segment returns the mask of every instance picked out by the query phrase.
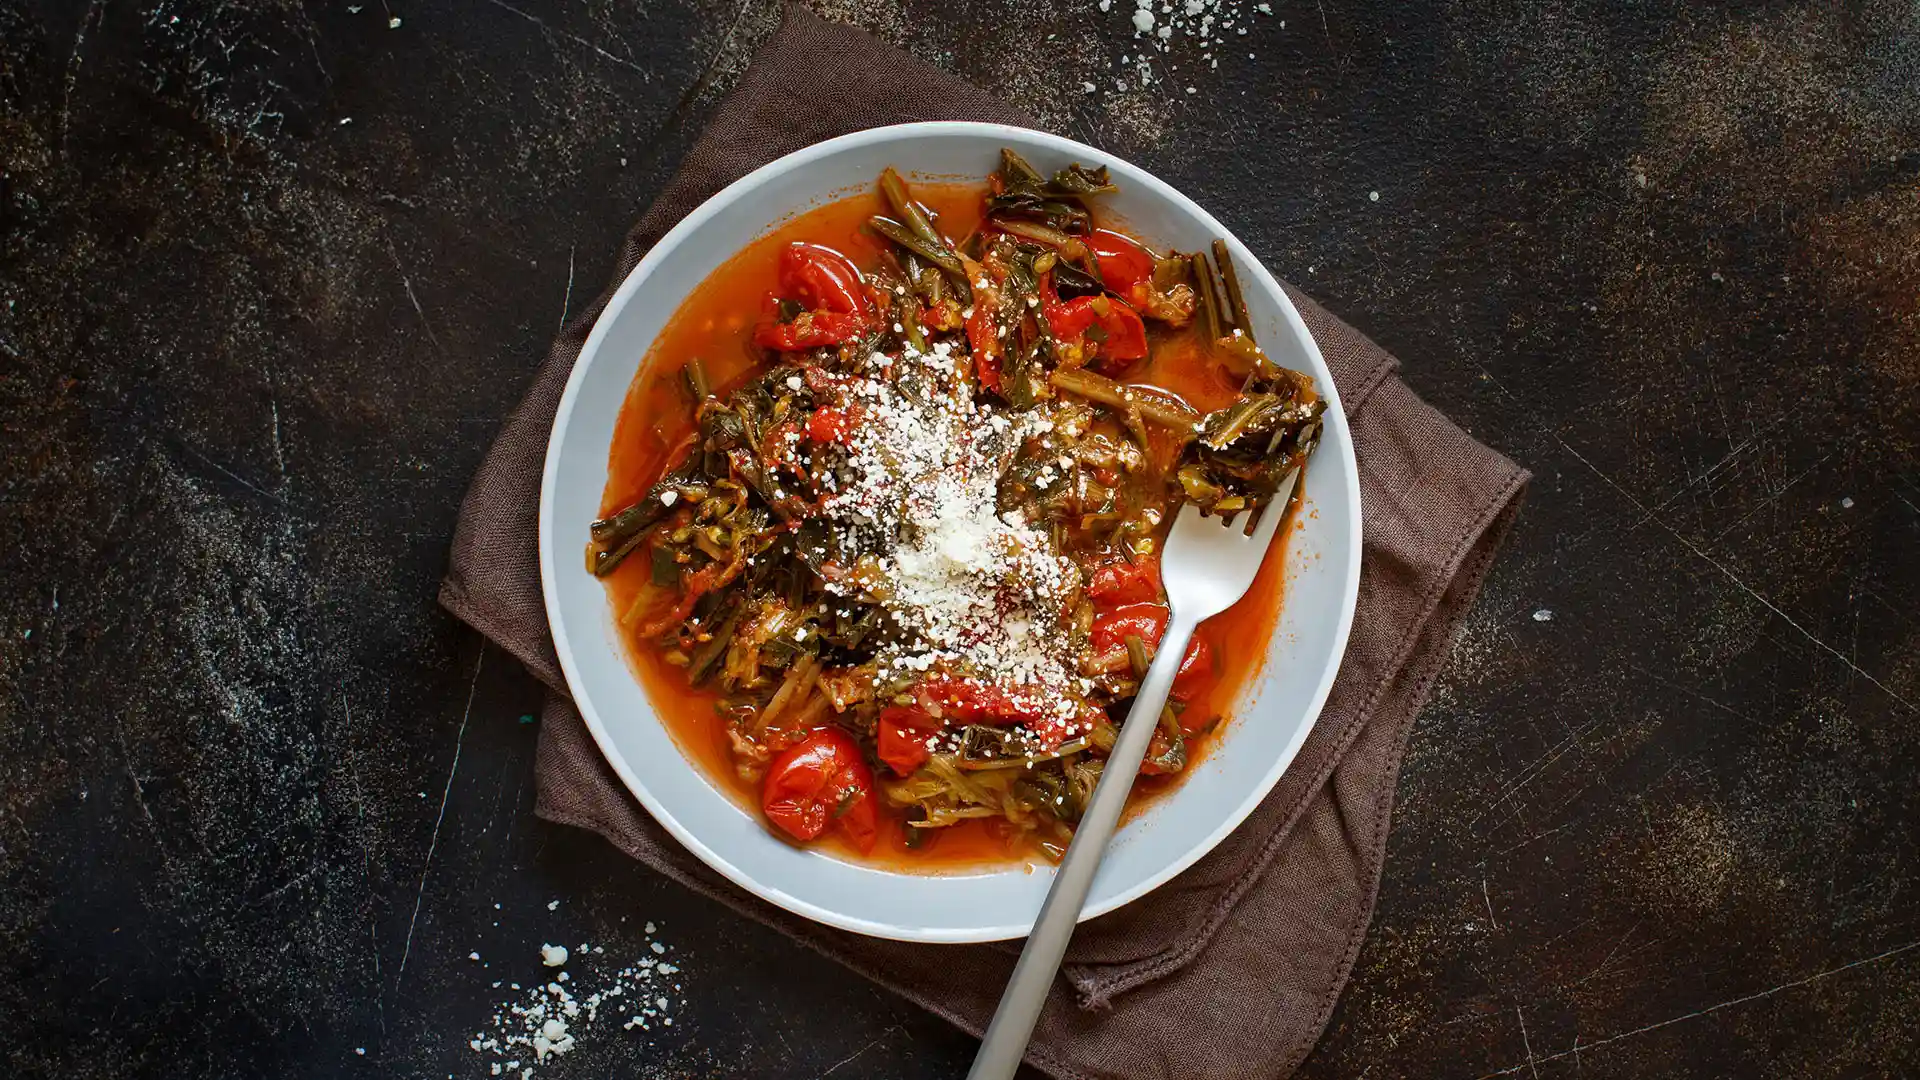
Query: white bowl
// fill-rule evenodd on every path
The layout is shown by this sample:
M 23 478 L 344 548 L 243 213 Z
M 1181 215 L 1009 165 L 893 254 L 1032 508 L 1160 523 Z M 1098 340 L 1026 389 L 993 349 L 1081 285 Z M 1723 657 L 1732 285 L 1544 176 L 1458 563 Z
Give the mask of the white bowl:
M 624 654 L 607 594 L 580 558 L 608 478 L 609 451 L 617 417 L 637 369 L 662 328 L 693 289 L 727 259 L 792 215 L 874 182 L 885 165 L 911 175 L 983 177 L 996 167 L 1001 146 L 1014 147 L 1045 173 L 1071 162 L 1108 165 L 1121 191 L 1102 202 L 1155 245 L 1191 251 L 1224 236 L 1233 254 L 1258 340 L 1278 363 L 1312 374 L 1329 401 L 1323 439 L 1307 470 L 1305 512 L 1288 548 L 1283 608 L 1267 657 L 1214 746 L 1177 788 L 1134 818 L 1115 838 L 1096 879 L 1083 919 L 1111 911 L 1162 884 L 1208 852 L 1265 797 L 1302 745 L 1331 687 L 1348 635 L 1357 593 L 1361 537 L 1358 479 L 1351 436 L 1328 370 L 1294 306 L 1246 248 L 1206 212 L 1153 175 L 1099 150 L 1048 134 L 987 123 L 913 123 L 864 131 L 808 147 L 761 168 L 716 194 L 665 235 L 622 283 L 590 334 L 560 400 L 545 465 L 540 513 L 540 553 L 545 599 L 560 662 L 584 720 L 615 771 L 656 820 L 705 863 L 760 898 L 820 922 L 868 935 L 929 942 L 973 942 L 1021 937 L 1030 930 L 1052 875 L 1020 866 L 922 875 L 864 866 L 781 842 L 686 757 L 657 717 Z

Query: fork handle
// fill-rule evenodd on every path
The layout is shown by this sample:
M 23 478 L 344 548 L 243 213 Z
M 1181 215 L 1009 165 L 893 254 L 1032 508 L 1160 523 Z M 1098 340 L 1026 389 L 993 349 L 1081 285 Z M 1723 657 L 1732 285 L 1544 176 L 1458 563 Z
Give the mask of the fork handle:
M 1018 1068 L 1108 844 L 1114 832 L 1196 625 L 1174 608 L 1150 666 L 1068 848 L 971 1067 L 967 1080 L 1010 1080 Z

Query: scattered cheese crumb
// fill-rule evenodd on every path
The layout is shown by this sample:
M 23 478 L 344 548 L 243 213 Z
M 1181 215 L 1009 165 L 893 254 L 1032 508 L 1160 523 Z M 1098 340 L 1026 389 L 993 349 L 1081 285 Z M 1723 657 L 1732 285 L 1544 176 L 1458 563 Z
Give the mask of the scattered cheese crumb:
M 544 965 L 550 967 L 558 967 L 564 965 L 569 957 L 568 949 L 562 945 L 543 944 L 540 949 L 540 954 Z

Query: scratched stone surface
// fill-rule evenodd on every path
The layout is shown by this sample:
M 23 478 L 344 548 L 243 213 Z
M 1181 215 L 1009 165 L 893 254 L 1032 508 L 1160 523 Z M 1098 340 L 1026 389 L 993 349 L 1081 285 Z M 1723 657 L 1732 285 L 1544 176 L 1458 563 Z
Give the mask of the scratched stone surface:
M 0 0 L 0 1019 L 0 1061 L 21 1077 L 487 1076 L 469 1046 L 549 940 L 642 956 L 650 920 L 680 966 L 671 1027 L 597 1028 L 544 1076 L 960 1077 L 970 1040 L 779 938 L 660 881 L 589 836 L 531 818 L 534 684 L 433 604 L 463 486 L 560 321 L 604 280 L 618 242 L 778 14 L 768 0 L 261 0 Z M 1529 504 L 1412 739 L 1374 931 L 1305 1076 L 1879 1076 L 1920 1072 L 1920 417 L 1920 7 L 1890 2 L 1706 6 L 1678 0 L 1273 0 L 1210 58 L 1179 32 L 1142 88 L 1128 0 L 816 0 L 822 13 L 867 27 L 1174 181 L 1220 216 L 1270 264 L 1397 352 L 1418 391 L 1537 474 Z

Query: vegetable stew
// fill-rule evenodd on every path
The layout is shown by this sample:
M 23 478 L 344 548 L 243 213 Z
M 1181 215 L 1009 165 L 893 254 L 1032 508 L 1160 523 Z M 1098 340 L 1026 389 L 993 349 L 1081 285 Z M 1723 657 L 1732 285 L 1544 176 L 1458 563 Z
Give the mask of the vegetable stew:
M 1073 165 L 1048 177 L 1008 150 L 986 184 L 908 185 L 890 168 L 872 190 L 811 211 L 752 245 L 697 287 L 656 343 L 621 411 L 601 518 L 591 523 L 586 565 L 604 580 L 650 696 L 689 753 L 758 808 L 775 836 L 923 867 L 1062 853 L 1167 619 L 1158 548 L 1182 501 L 1222 515 L 1259 508 L 1316 446 L 1324 405 L 1310 378 L 1274 365 L 1256 345 L 1227 249 L 1158 253 L 1101 211 L 1102 196 L 1114 190 L 1105 170 Z M 1279 603 L 1278 555 L 1243 601 L 1200 627 L 1161 718 L 1135 799 L 1172 782 L 1195 762 L 1265 652 Z

